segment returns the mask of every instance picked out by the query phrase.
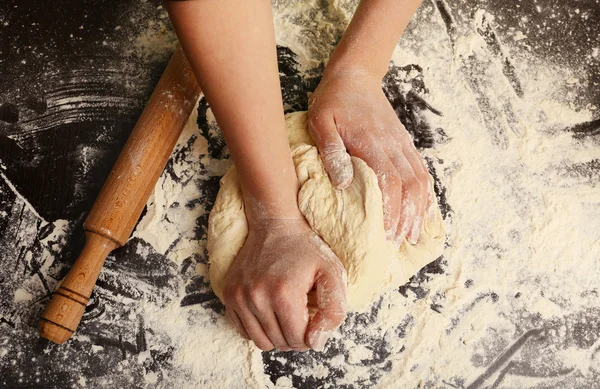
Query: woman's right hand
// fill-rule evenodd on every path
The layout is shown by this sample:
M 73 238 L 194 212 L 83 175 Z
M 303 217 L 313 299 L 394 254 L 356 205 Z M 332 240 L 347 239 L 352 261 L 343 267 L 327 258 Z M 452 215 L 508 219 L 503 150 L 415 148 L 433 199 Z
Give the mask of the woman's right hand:
M 340 261 L 326 244 L 311 229 L 304 218 L 267 220 L 252 224 L 246 242 L 234 260 L 226 275 L 223 294 L 228 316 L 242 336 L 253 341 L 262 350 L 278 349 L 303 351 L 309 348 L 321 351 L 330 335 L 344 320 L 346 315 L 346 272 Z M 318 311 L 309 321 L 308 293 L 315 292 Z
M 380 78 L 367 72 L 363 68 L 343 71 L 326 71 L 318 87 L 311 96 L 308 114 L 309 118 L 309 130 L 332 182 L 339 189 L 344 189 L 349 186 L 353 178 L 353 167 L 350 155 L 361 158 L 376 172 L 382 194 L 385 226 L 392 240 L 402 243 L 405 237 L 412 245 L 417 243 L 423 222 L 431 202 L 431 195 L 428 171 L 409 134 L 400 121 L 390 103 L 383 92 Z

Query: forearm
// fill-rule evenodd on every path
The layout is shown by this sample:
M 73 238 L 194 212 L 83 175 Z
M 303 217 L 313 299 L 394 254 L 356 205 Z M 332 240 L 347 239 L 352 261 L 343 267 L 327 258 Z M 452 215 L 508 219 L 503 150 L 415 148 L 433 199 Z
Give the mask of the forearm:
M 167 1 L 167 8 L 181 44 L 189 60 L 198 81 L 215 115 L 238 171 L 250 222 L 259 218 L 280 218 L 297 217 L 297 181 L 287 140 L 279 80 L 270 0 L 203 0 L 199 1 Z
M 327 66 L 326 74 L 344 71 L 363 71 L 382 79 L 387 72 L 390 58 L 397 43 L 422 0 L 361 0 L 357 8 L 353 18 L 342 38 L 331 57 Z

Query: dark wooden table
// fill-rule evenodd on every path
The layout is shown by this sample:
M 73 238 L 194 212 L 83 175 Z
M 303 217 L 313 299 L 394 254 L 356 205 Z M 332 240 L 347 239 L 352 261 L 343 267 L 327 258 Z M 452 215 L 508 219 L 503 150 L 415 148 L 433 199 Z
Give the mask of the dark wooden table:
M 111 377 L 113 387 L 138 387 L 143 385 L 143 372 L 168 369 L 170 354 L 153 355 L 151 364 L 133 366 L 116 373 L 112 369 L 120 360 L 133 359 L 147 349 L 147 336 L 142 317 L 108 324 L 95 318 L 105 315 L 107 305 L 118 312 L 121 298 L 145 298 L 141 292 L 123 285 L 109 275 L 101 277 L 80 330 L 92 344 L 103 346 L 105 351 L 102 355 L 81 354 L 76 343 L 59 348 L 36 338 L 37 319 L 57 282 L 64 276 L 83 244 L 82 222 L 167 62 L 172 51 L 174 39 L 165 10 L 152 2 L 68 0 L 58 2 L 5 0 L 0 6 L 0 295 L 0 348 L 18 352 L 16 359 L 0 359 L 0 387 L 71 387 L 80 377 Z M 170 299 L 169 294 L 183 277 L 189 284 L 181 305 L 202 304 L 222 313 L 223 308 L 202 280 L 189 275 L 190 262 L 179 267 L 153 252 L 141 263 L 133 242 L 109 258 L 106 267 L 113 274 L 123 274 L 142 283 L 159 299 Z M 591 14 L 587 22 L 567 24 L 569 33 L 565 39 L 565 27 L 544 30 L 528 38 L 549 42 L 546 46 L 534 46 L 535 55 L 580 66 L 579 58 L 599 46 L 600 16 L 598 0 L 572 1 Z M 393 67 L 387 79 L 385 89 L 397 112 L 421 148 L 431 147 L 439 134 L 429 127 L 421 114 L 431 108 L 414 96 L 402 94 L 396 87 L 399 67 Z M 293 52 L 286 47 L 278 47 L 284 98 L 291 111 L 307 109 L 307 93 L 317 85 L 322 68 L 302 74 L 297 70 Z M 536 10 L 534 2 L 519 2 L 521 8 L 517 13 L 508 5 L 490 1 L 456 1 L 449 2 L 454 9 L 472 10 L 472 2 L 486 7 L 502 18 L 499 34 L 518 23 L 523 14 L 541 23 L 546 17 Z M 589 65 L 589 84 L 579 89 L 575 103 L 582 105 L 600 101 L 600 69 L 597 61 Z M 14 304 L 13 294 L 23 283 L 37 283 L 41 296 L 25 307 Z M 414 279 L 411 287 L 417 295 L 427 288 L 428 277 L 445 271 L 442 258 L 425 269 Z M 218 177 L 211 177 L 200 199 L 210 207 L 218 189 Z M 265 370 L 274 380 L 283 375 L 292 376 L 284 367 L 265 357 Z M 60 218 L 71 222 L 55 247 L 46 240 L 61 227 L 52 223 Z M 569 6 L 559 7 L 560 0 L 539 0 L 559 12 L 558 18 L 568 20 Z M 223 150 L 223 140 L 206 132 L 210 142 L 209 151 L 218 157 Z M 597 119 L 574 129 L 584 136 L 600 132 Z M 436 188 L 445 216 L 451 211 L 451 205 L 444 202 L 444 188 L 438 183 Z M 201 101 L 198 122 L 200 128 L 206 127 L 206 101 Z M 413 81 L 414 90 L 426 90 L 425 80 L 418 78 Z M 294 382 L 309 387 L 333 381 L 329 377 L 321 382 Z M 80 366 L 76 370 L 63 366 L 71 359 Z M 420 69 L 418 64 L 408 64 L 405 69 Z

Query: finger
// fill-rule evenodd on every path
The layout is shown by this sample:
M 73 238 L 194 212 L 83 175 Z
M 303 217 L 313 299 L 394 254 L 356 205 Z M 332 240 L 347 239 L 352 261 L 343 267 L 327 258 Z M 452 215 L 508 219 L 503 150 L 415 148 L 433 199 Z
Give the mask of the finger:
M 324 167 L 328 174 L 333 185 L 338 189 L 346 189 L 352 182 L 354 172 L 350 155 L 346 152 L 346 148 L 339 134 L 335 123 L 333 117 L 321 115 L 310 119 L 308 124 L 309 132 L 319 151 Z
M 264 331 L 273 345 L 278 349 L 284 351 L 289 351 L 290 349 L 281 329 L 278 319 L 274 311 L 270 308 L 262 310 L 257 309 L 255 306 L 251 305 L 250 310 L 258 320 Z
M 386 152 L 402 181 L 402 193 L 400 206 L 400 217 L 395 232 L 394 239 L 399 242 L 409 235 L 420 205 L 419 200 L 420 193 L 414 184 L 415 174 L 413 169 L 400 147 L 394 147 L 400 144 L 392 142 L 386 148 Z
M 345 286 L 342 282 L 342 277 L 337 276 L 331 271 L 324 270 L 317 273 L 315 284 L 317 299 L 318 310 L 309 323 L 306 332 L 306 342 L 314 351 L 322 351 L 326 342 L 334 330 L 341 325 L 345 318 L 346 314 L 346 290 Z
M 227 318 L 228 318 L 231 323 L 241 336 L 247 340 L 250 340 L 250 337 L 246 331 L 243 325 L 236 312 L 232 309 L 227 308 L 226 313 Z
M 433 189 L 430 184 L 429 186 L 428 184 L 428 196 L 427 207 L 427 211 L 430 215 L 431 213 L 431 208 L 433 204 L 433 197 L 435 194 Z
M 435 182 L 430 171 L 430 167 L 424 158 L 420 157 L 421 161 L 423 165 L 424 170 L 426 179 L 427 193 L 428 198 L 426 207 L 426 211 L 425 213 L 427 218 L 431 219 L 433 216 L 435 208 L 431 207 L 433 206 L 436 194 L 435 191 Z
M 418 241 L 429 199 L 429 190 L 428 173 L 420 155 L 414 146 L 411 144 L 405 151 L 405 156 L 412 167 L 415 173 L 416 182 L 411 185 L 418 187 L 418 204 L 417 213 L 414 219 L 410 230 L 408 234 L 408 239 L 412 244 L 416 244 Z
M 235 311 L 242 323 L 247 333 L 259 349 L 266 351 L 274 349 L 274 345 L 266 334 L 259 321 L 249 309 L 239 306 Z
M 418 240 L 424 217 L 429 199 L 428 188 L 428 176 L 426 168 L 409 135 L 401 125 L 390 132 L 394 142 L 389 142 L 386 150 L 402 176 L 403 187 L 405 195 L 403 199 L 400 224 L 397 230 L 396 241 L 401 242 L 406 237 L 410 243 L 416 244 Z
M 275 314 L 279 324 L 287 345 L 294 350 L 303 351 L 310 349 L 304 339 L 308 323 L 308 313 L 307 298 L 305 294 L 293 299 L 278 297 L 283 295 L 279 293 L 274 302 Z
M 377 174 L 379 186 L 382 192 L 382 196 L 385 228 L 392 237 L 396 235 L 396 230 L 400 220 L 400 215 L 402 200 L 402 182 L 400 177 L 396 168 L 385 152 L 376 141 L 372 139 L 366 144 L 356 147 L 352 144 L 349 144 L 349 150 L 351 154 L 365 161 L 370 168 Z
M 425 175 L 427 178 L 427 187 L 428 199 L 426 209 L 426 214 L 428 218 L 432 218 L 432 206 L 434 202 L 435 190 L 435 184 L 430 172 L 429 167 L 425 160 L 421 158 L 424 167 Z

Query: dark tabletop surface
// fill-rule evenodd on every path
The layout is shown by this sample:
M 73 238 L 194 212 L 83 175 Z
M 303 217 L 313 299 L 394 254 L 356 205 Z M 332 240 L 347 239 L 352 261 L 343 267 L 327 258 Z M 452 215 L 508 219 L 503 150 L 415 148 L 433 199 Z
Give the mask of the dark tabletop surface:
M 82 223 L 168 60 L 174 46 L 173 35 L 164 9 L 153 2 L 66 0 L 56 2 L 4 0 L 0 5 L 0 222 L 0 323 L 0 340 L 18 339 L 20 369 L 0 363 L 0 387 L 71 387 L 78 379 L 71 371 L 59 368 L 47 357 L 56 347 L 36 338 L 37 319 L 57 282 L 65 275 L 83 245 Z M 153 366 L 144 366 L 125 372 L 112 372 L 115 361 L 132 358 L 147 349 L 143 323 L 137 319 L 116 324 L 110 330 L 94 323 L 94 317 L 104 314 L 103 305 L 119 306 L 119 295 L 137 299 L 138 294 L 107 275 L 101 277 L 81 327 L 82 332 L 111 351 L 79 360 L 81 374 L 89 377 L 112 376 L 115 387 L 142 387 L 141 370 L 154 369 L 170 356 L 153 355 Z M 600 31 L 600 5 L 594 0 L 571 1 L 589 12 L 588 22 L 568 24 L 568 40 L 563 27 L 530 32 L 529 38 L 548 42 L 533 48 L 536 55 L 581 67 L 581 56 L 598 46 Z M 115 272 L 125 272 L 149 286 L 159 299 L 177 279 L 189 273 L 185 263 L 179 267 L 152 253 L 140 268 L 133 244 L 128 244 L 108 260 L 106 267 Z M 403 95 L 393 87 L 399 70 L 419 69 L 418 63 L 391 68 L 386 83 L 386 91 L 395 108 L 420 148 L 431 147 L 435 133 L 420 117 L 431 108 L 417 98 Z M 300 75 L 295 66 L 294 53 L 286 47 L 278 47 L 283 93 L 291 112 L 307 108 L 307 93 L 317 85 L 322 68 L 316 67 L 313 73 Z M 481 3 L 503 20 L 496 33 L 502 34 L 525 14 L 542 22 L 546 17 L 535 10 L 536 1 L 520 2 L 521 9 L 515 12 L 501 2 L 449 1 L 452 7 L 470 12 L 469 3 Z M 51 232 L 44 224 L 59 219 L 72 220 L 67 239 L 53 255 L 57 258 L 48 269 L 40 259 L 47 248 L 39 243 Z M 578 90 L 576 100 L 581 106 L 600 101 L 600 68 L 596 60 L 585 65 L 590 82 Z M 15 308 L 10 297 L 19 284 L 37 278 L 44 296 L 25 308 Z M 221 313 L 223 308 L 202 282 L 194 286 L 193 279 L 181 305 L 208 304 Z M 426 284 L 428 274 L 444 273 L 442 258 L 422 271 L 414 282 Z M 559 0 L 537 1 L 561 13 L 558 18 L 567 18 L 572 9 Z M 200 199 L 210 206 L 216 196 L 218 177 L 213 177 Z M 209 151 L 217 157 L 223 150 L 222 138 L 209 136 Z M 594 121 L 582 124 L 577 130 L 584 134 L 599 133 L 597 116 Z M 275 363 L 265 366 L 266 372 L 275 378 L 289 373 Z M 444 188 L 438 183 L 436 189 L 445 216 L 451 211 L 451 205 L 444 202 Z M 13 227 L 15 223 L 37 225 L 33 236 Z M 206 101 L 201 101 L 198 122 L 201 129 L 206 121 Z M 422 80 L 415 79 L 413 87 L 417 90 L 426 88 Z M 25 255 L 26 250 L 39 254 L 37 259 Z M 37 375 L 41 368 L 44 378 L 36 381 Z M 511 83 L 518 93 L 518 78 Z M 78 353 L 75 343 L 71 352 Z M 23 204 L 21 196 L 31 204 Z M 304 383 L 309 388 L 316 383 Z

